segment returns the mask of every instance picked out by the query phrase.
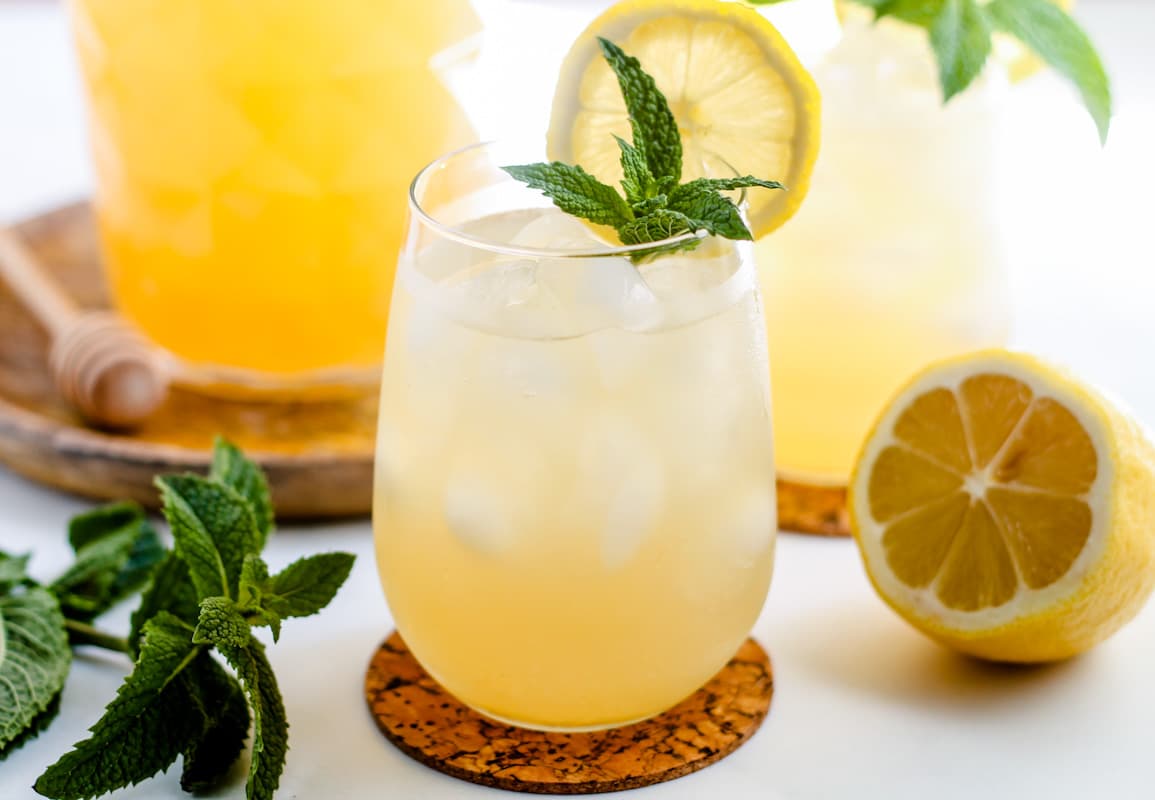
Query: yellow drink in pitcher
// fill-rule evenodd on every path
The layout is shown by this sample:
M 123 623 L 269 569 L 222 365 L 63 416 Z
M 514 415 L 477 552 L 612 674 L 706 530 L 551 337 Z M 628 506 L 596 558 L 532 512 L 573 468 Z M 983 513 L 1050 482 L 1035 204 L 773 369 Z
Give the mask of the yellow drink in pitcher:
M 153 340 L 189 363 L 286 377 L 318 370 L 371 367 L 380 362 L 395 258 L 404 224 L 406 187 L 414 171 L 440 152 L 470 139 L 467 123 L 428 63 L 435 54 L 477 28 L 467 0 L 427 0 L 407 4 L 376 0 L 72 0 L 75 30 L 89 98 L 92 144 L 98 176 L 97 206 L 111 292 L 118 307 Z

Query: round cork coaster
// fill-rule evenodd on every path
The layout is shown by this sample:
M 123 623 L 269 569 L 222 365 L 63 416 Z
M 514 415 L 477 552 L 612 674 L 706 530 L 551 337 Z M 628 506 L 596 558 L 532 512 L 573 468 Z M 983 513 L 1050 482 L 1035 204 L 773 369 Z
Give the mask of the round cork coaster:
M 784 531 L 836 537 L 851 535 L 847 502 L 847 487 L 838 485 L 817 485 L 780 478 L 777 482 L 778 527 Z
M 427 766 L 465 781 L 502 789 L 541 794 L 592 794 L 636 788 L 677 778 L 708 766 L 735 751 L 757 731 L 769 709 L 774 686 L 768 654 L 752 639 L 747 640 L 728 664 L 698 692 L 660 716 L 621 728 L 581 733 L 558 733 L 522 729 L 487 719 L 455 699 L 424 671 L 395 631 L 374 654 L 367 672 L 365 690 L 370 712 L 387 738 L 408 755 Z

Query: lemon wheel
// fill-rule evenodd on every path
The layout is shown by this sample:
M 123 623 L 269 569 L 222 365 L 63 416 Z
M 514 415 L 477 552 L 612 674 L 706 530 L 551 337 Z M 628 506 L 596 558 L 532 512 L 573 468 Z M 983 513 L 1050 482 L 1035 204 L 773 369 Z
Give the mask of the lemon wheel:
M 819 143 L 819 94 L 811 78 L 776 29 L 753 9 L 736 3 L 707 0 L 627 0 L 610 8 L 580 35 L 564 61 L 554 101 L 547 144 L 550 159 L 580 164 L 605 182 L 621 181 L 619 150 L 611 134 L 630 138 L 628 115 L 615 77 L 601 56 L 596 37 L 609 38 L 639 60 L 667 98 L 682 133 L 684 156 L 683 179 L 741 173 L 783 182 L 788 192 L 753 192 L 748 195 L 750 227 L 756 238 L 774 230 L 793 214 L 806 194 Z

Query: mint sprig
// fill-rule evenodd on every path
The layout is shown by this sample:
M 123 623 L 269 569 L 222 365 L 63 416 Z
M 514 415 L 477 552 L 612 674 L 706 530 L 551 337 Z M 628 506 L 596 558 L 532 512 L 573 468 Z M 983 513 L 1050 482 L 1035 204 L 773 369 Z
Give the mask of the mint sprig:
M 745 176 L 723 179 L 697 179 L 680 185 L 683 156 L 681 135 L 666 98 L 636 59 L 609 40 L 598 37 L 603 55 L 617 78 L 629 115 L 633 142 L 614 135 L 621 152 L 623 195 L 576 165 L 556 162 L 506 166 L 504 172 L 547 195 L 561 210 L 594 223 L 613 227 L 624 245 L 645 244 L 696 232 L 744 241 L 753 238 L 734 201 L 720 192 L 755 187 L 784 190 L 782 183 Z M 694 238 L 666 247 L 646 250 L 633 255 L 634 262 L 665 252 L 695 249 L 702 239 Z
M 1101 142 L 1105 142 L 1109 131 L 1112 105 L 1110 82 L 1102 63 L 1089 37 L 1070 15 L 1050 0 L 992 0 L 985 4 L 978 0 L 852 0 L 875 11 L 876 19 L 889 16 L 926 30 L 939 68 L 939 79 L 945 102 L 964 91 L 982 71 L 992 49 L 992 33 L 999 32 L 1018 40 L 1044 62 L 1073 83 L 1096 126 Z M 772 4 L 782 0 L 746 0 L 755 5 Z
M 260 554 L 275 523 L 267 483 L 260 469 L 231 444 L 218 442 L 209 476 L 179 475 L 157 479 L 176 548 L 165 549 L 139 506 L 117 503 L 74 518 L 68 534 L 77 559 L 63 575 L 44 586 L 27 574 L 28 557 L 0 553 L 0 758 L 52 722 L 71 663 L 71 645 L 96 645 L 131 655 L 134 668 L 87 737 L 45 770 L 33 787 L 42 795 L 60 800 L 86 800 L 150 778 L 183 757 L 181 787 L 193 793 L 218 787 L 242 753 L 253 725 L 252 756 L 246 790 L 248 800 L 270 800 L 277 789 L 288 749 L 288 723 L 277 682 L 263 645 L 252 634 L 254 627 L 269 626 L 278 640 L 283 619 L 314 614 L 329 604 L 350 573 L 353 555 L 330 553 L 301 558 L 272 577 Z M 145 586 L 125 640 L 93 628 L 89 623 L 111 605 Z

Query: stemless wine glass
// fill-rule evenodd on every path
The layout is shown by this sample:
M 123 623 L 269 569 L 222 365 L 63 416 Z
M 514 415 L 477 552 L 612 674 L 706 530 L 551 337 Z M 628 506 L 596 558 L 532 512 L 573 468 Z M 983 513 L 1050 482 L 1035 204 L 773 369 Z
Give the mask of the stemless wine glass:
M 638 258 L 656 246 L 607 245 L 594 231 L 503 173 L 497 165 L 526 162 L 525 153 L 499 143 L 474 146 L 443 157 L 420 172 L 411 187 L 408 238 L 398 268 L 385 355 L 375 493 L 375 534 L 380 575 L 396 624 L 414 655 L 432 676 L 462 701 L 491 718 L 531 728 L 573 731 L 622 725 L 658 714 L 690 695 L 721 669 L 747 636 L 763 604 L 772 571 L 776 522 L 767 356 L 757 278 L 748 244 L 706 237 L 692 251 L 668 252 L 697 238 L 692 233 L 656 244 L 663 254 Z

